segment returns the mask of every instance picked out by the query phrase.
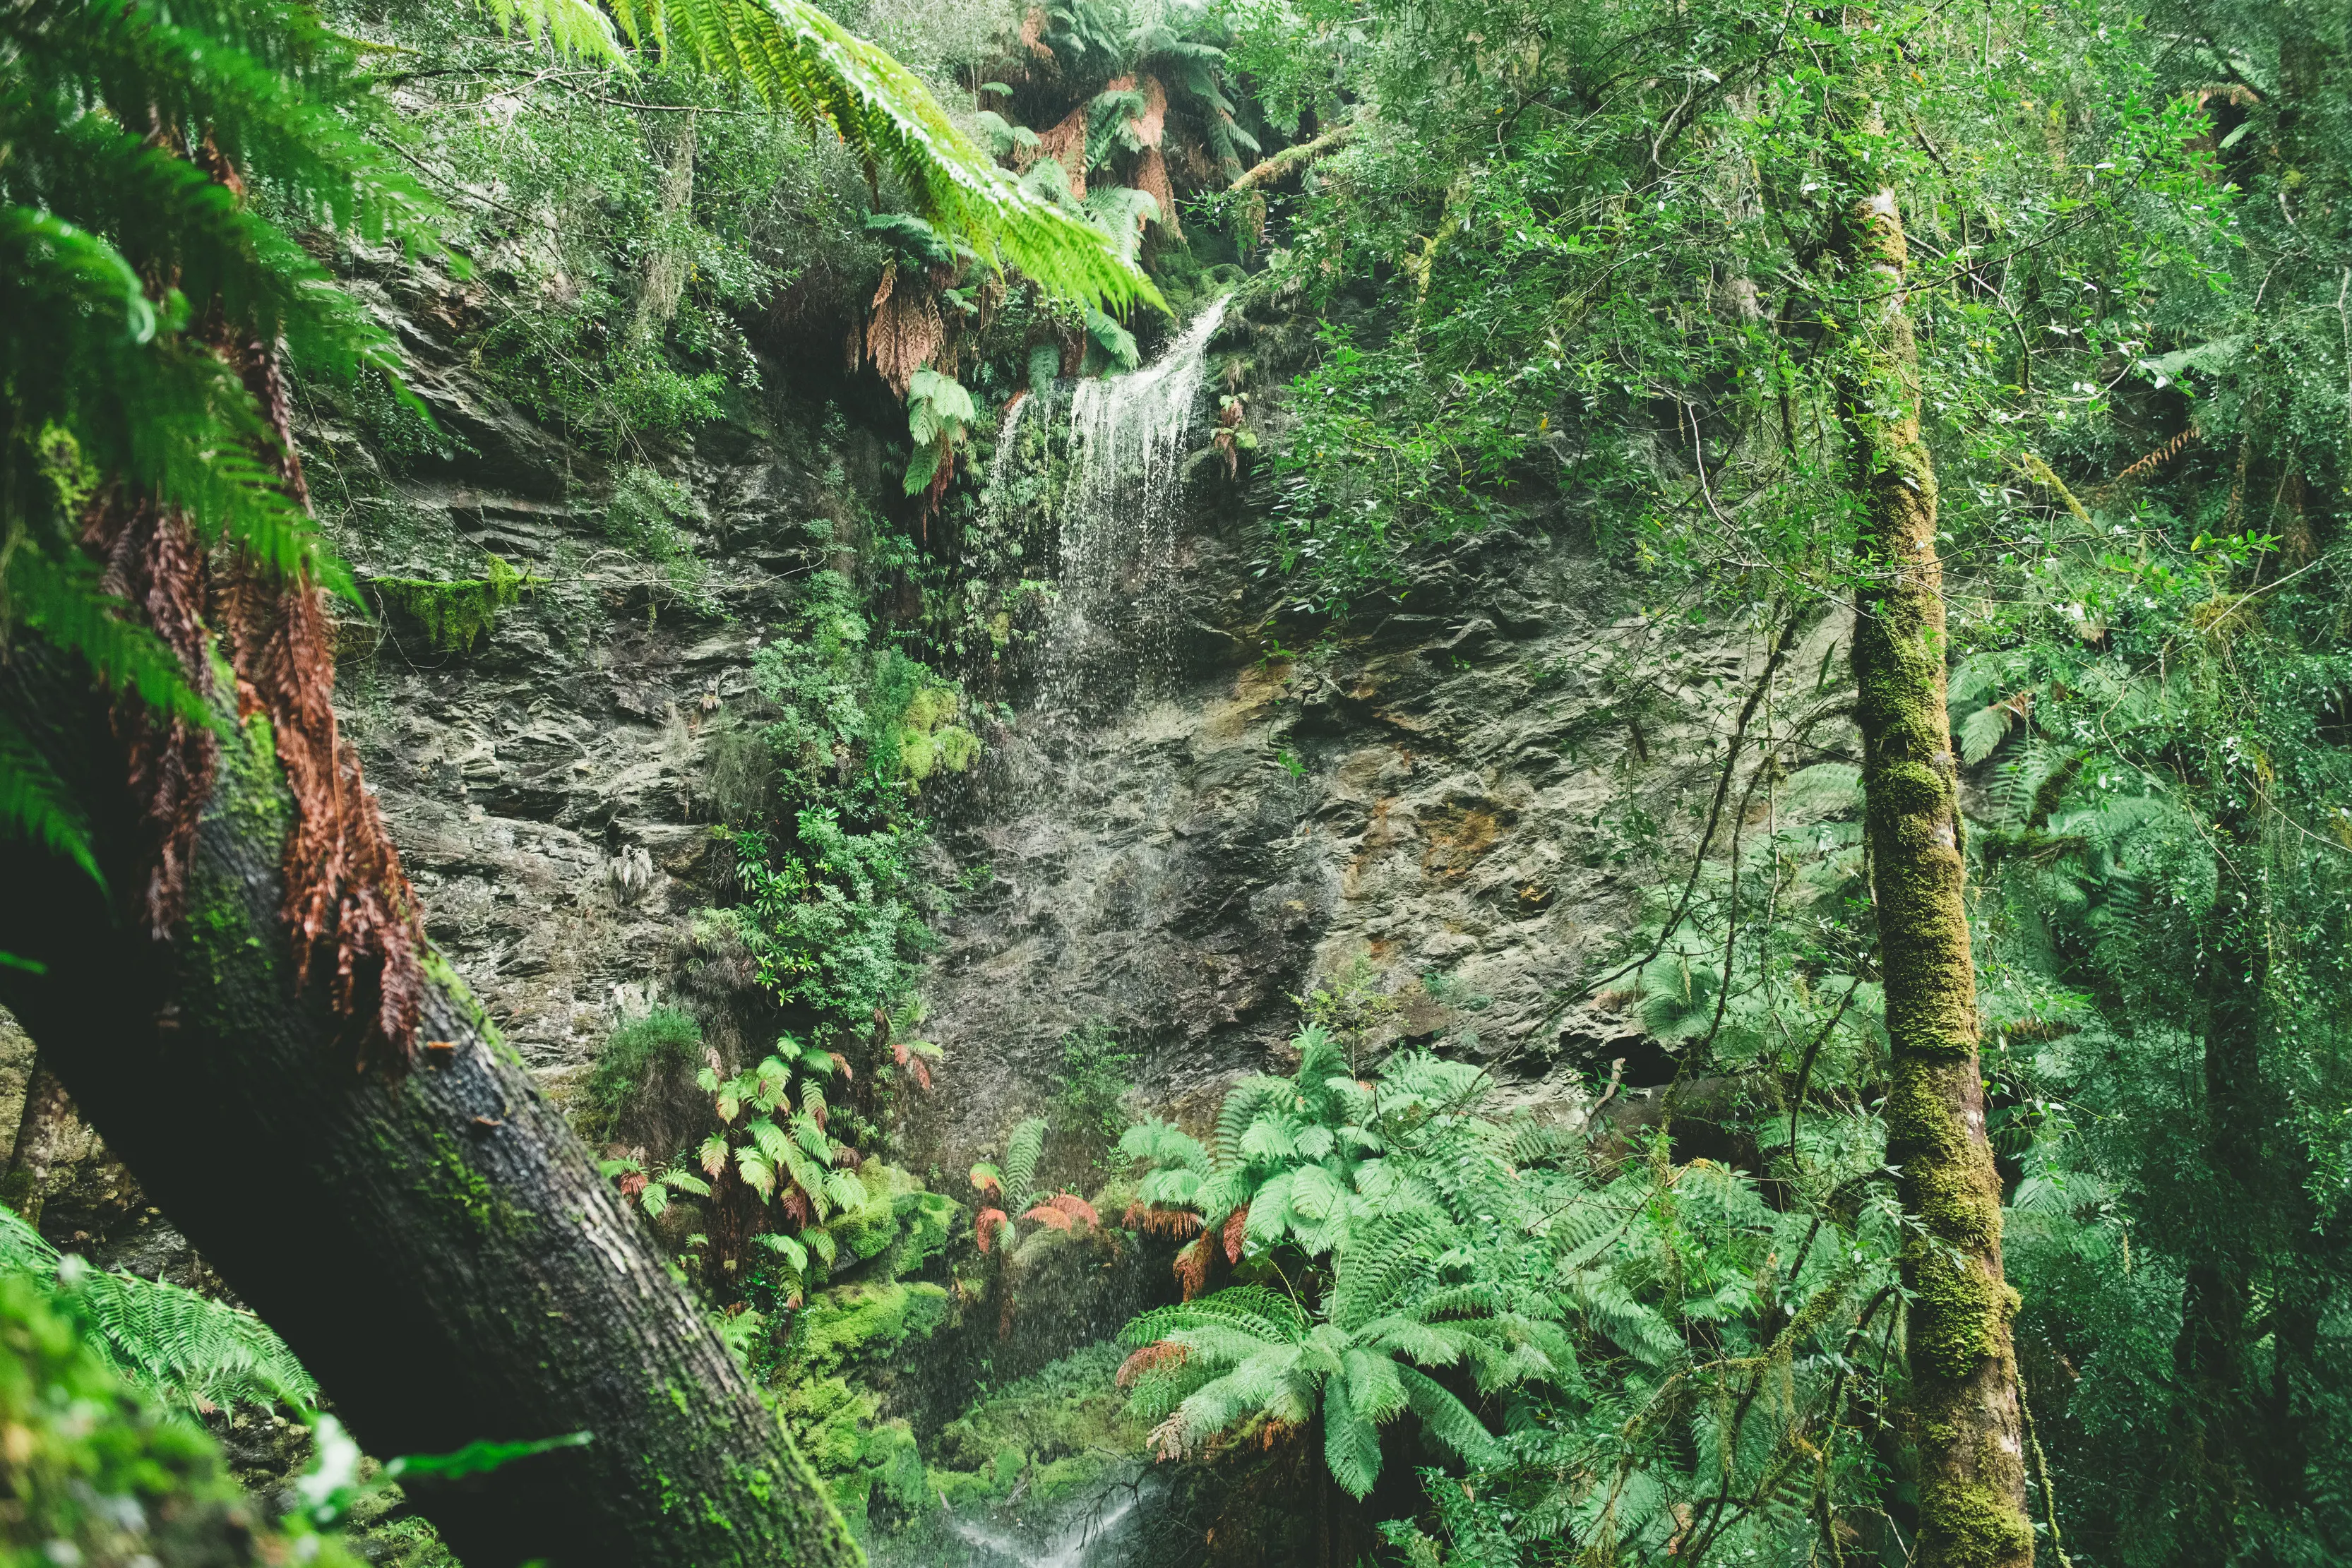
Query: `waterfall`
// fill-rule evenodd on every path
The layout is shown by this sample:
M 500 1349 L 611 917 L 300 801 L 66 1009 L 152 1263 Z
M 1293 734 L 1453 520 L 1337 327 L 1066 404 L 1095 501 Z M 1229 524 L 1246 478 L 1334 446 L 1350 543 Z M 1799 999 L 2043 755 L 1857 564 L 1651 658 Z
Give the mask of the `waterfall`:
M 1040 417 L 1046 420 L 1066 394 L 1066 475 L 1049 505 L 1058 535 L 1058 591 L 1043 661 L 1041 706 L 1064 711 L 1121 697 L 1169 670 L 1174 657 L 1174 562 L 1187 438 L 1206 371 L 1208 344 L 1224 318 L 1226 301 L 1222 298 L 1194 319 L 1150 366 L 1120 375 L 1080 382 L 1066 393 L 1057 388 Z M 1008 409 L 990 477 L 997 495 L 1011 493 L 1003 465 L 1032 397 Z
M 1131 1490 L 1115 1505 L 1101 1512 L 1089 1511 L 1061 1530 L 1041 1545 L 1033 1546 L 1014 1538 L 963 1520 L 951 1520 L 950 1527 L 952 1535 L 981 1554 L 981 1562 L 995 1568 L 1087 1568 L 1094 1548 L 1100 1547 L 1107 1552 L 1119 1545 L 1120 1527 L 1140 1502 L 1140 1490 Z
M 990 463 L 985 492 L 990 522 L 1001 525 L 1015 508 L 1011 497 L 1011 479 L 1018 463 L 1017 440 L 1024 416 L 1038 399 L 1034 395 L 1018 394 L 1012 399 L 1005 411 Z

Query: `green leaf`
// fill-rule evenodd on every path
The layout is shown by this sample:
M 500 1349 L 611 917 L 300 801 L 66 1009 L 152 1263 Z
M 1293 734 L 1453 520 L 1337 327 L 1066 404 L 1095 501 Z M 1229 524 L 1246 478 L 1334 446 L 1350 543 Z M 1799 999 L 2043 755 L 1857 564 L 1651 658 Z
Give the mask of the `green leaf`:
M 543 1453 L 591 1445 L 593 1437 L 587 1431 L 579 1431 L 548 1438 L 516 1442 L 479 1440 L 446 1454 L 398 1456 L 386 1463 L 383 1472 L 389 1480 L 418 1476 L 452 1479 L 494 1471 L 514 1462 Z
M 942 235 L 964 241 L 982 256 L 1019 268 L 1052 295 L 1109 305 L 1148 304 L 1167 309 L 1157 289 L 1097 229 L 1027 193 L 962 132 L 920 81 L 885 51 L 858 38 L 808 0 L 613 0 L 611 8 L 630 42 L 681 57 L 706 70 L 743 81 L 772 106 L 814 130 L 834 132 L 864 162 L 872 180 L 887 174 L 913 193 L 924 217 Z M 557 9 L 583 0 L 509 0 L 516 14 L 534 9 L 554 37 Z
M 1378 1478 L 1382 1464 L 1377 1427 L 1356 1408 L 1347 1379 L 1335 1377 L 1325 1380 L 1323 1420 L 1325 1461 L 1334 1479 L 1359 1500 L 1368 1496 Z

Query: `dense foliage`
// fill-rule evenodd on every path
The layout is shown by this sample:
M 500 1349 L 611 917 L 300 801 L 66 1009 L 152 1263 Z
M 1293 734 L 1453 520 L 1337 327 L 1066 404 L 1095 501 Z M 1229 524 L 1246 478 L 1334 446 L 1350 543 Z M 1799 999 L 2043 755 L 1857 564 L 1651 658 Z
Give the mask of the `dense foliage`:
M 1944 672 L 2036 1547 L 2062 1562 L 2323 1563 L 2352 1552 L 2352 23 L 2340 6 L 2153 0 L 1797 8 L 1750 0 L 1089 0 L 823 9 L 794 0 L 293 6 L 35 2 L 0 16 L 0 650 L 63 655 L 192 734 L 203 668 L 87 544 L 106 507 L 184 517 L 194 549 L 405 616 L 463 657 L 504 613 L 576 613 L 561 569 L 538 577 L 454 538 L 415 537 L 403 465 L 446 461 L 462 441 L 404 386 L 396 338 L 352 281 L 473 277 L 476 308 L 453 329 L 484 383 L 602 466 L 579 479 L 648 617 L 725 619 L 695 494 L 676 476 L 694 439 L 821 418 L 823 442 L 876 435 L 877 495 L 825 478 L 851 527 L 814 521 L 788 601 L 765 606 L 750 664 L 674 720 L 703 763 L 688 794 L 713 830 L 688 966 L 708 984 L 624 1022 L 583 1091 L 583 1129 L 612 1141 L 605 1170 L 696 1270 L 729 1342 L 860 1528 L 930 1546 L 961 1502 L 1062 1498 L 1144 1456 L 1224 1475 L 1287 1454 L 1349 1498 L 1389 1561 L 1503 1565 L 1905 1561 L 1916 1539 L 1923 1432 L 1901 1262 L 1936 1217 L 1907 1212 L 1891 1164 L 1887 953 L 1864 825 L 1850 617 L 1874 614 L 1863 450 L 1873 306 L 1898 305 L 1915 348 L 1949 643 L 1925 652 Z M 1051 528 L 1033 505 L 1060 457 L 1032 421 L 1017 458 L 983 485 L 994 415 L 1062 380 L 1133 369 L 1160 324 L 1124 303 L 1183 306 L 1237 287 L 1236 316 L 1282 323 L 1263 360 L 1227 354 L 1211 443 L 1231 493 L 1248 497 L 1271 644 L 1329 644 L 1411 593 L 1427 564 L 1467 536 L 1549 528 L 1589 542 L 1629 612 L 1748 648 L 1744 704 L 1688 825 L 1647 814 L 1646 738 L 1690 701 L 1662 662 L 1534 673 L 1579 679 L 1627 742 L 1616 826 L 1598 853 L 1644 886 L 1637 914 L 1559 1007 L 1637 1022 L 1662 1103 L 1650 1117 L 1536 1122 L 1444 1041 L 1401 1042 L 1366 977 L 1309 997 L 1287 1074 L 1227 1086 L 1213 1124 L 1129 1124 L 1131 1062 L 1100 1025 L 1058 1042 L 1065 1072 L 1051 1122 L 1024 1106 L 970 1178 L 971 1227 L 929 1180 L 884 1162 L 908 1094 L 942 1065 L 921 1030 L 920 965 L 956 890 L 928 819 L 981 757 L 990 698 L 1018 695 L 1028 640 L 1051 600 Z M 0 1301 L 17 1361 L 47 1357 L 58 1387 L 118 1399 L 96 1366 L 184 1405 L 280 1396 L 307 1405 L 301 1370 L 257 1323 L 167 1287 L 78 1269 L 12 1229 L 8 1272 L 38 1278 Z M 1083 1267 L 1174 1262 L 1107 1346 L 1028 1371 L 919 1436 L 877 1393 L 910 1342 L 992 1333 L 1007 1359 Z M 134 1431 L 181 1440 L 123 1406 L 121 1421 L 79 1436 L 25 1415 L 42 1465 L 17 1493 L 62 1542 L 99 1527 L 79 1500 Z M 0 712 L 0 825 L 100 872 L 81 805 Z M 350 428 L 309 455 L 320 511 L 367 570 L 355 583 L 280 461 L 287 433 L 262 383 L 289 371 L 308 418 Z M 1898 287 L 1853 267 L 1854 199 L 1899 201 L 1910 256 Z
M 1728 6 L 1253 6 L 1249 32 L 1270 93 L 1352 128 L 1276 213 L 1265 286 L 1325 308 L 1324 350 L 1284 392 L 1267 564 L 1305 612 L 1376 602 L 1450 536 L 1557 517 L 1591 533 L 1653 613 L 1702 623 L 1768 601 L 1759 646 L 1851 593 L 1853 528 L 1835 398 L 1845 355 L 1836 192 L 1857 156 L 1898 194 L 1912 248 L 1903 300 L 1916 335 L 1948 574 L 1953 747 L 1964 768 L 1983 1035 L 2034 1452 L 2037 1527 L 2080 1562 L 2324 1561 L 2342 1550 L 2340 1255 L 2347 810 L 2344 510 L 2352 344 L 2344 330 L 2347 30 L 2332 7 L 1887 7 L 1871 16 Z M 1841 696 L 1827 670 L 1764 677 L 1759 725 L 1734 741 L 1695 865 L 1650 857 L 1661 891 L 1601 986 L 1601 1001 L 1636 1009 L 1685 1083 L 1726 1077 L 1778 1208 L 1851 1226 L 1850 1199 L 1810 1175 L 1871 1154 L 1886 1061 Z M 1519 1523 L 1524 1490 L 1430 1491 L 1450 1562 L 1549 1561 L 1554 1546 Z M 1866 1466 L 1821 1521 L 1823 1558 L 1875 1533 Z M 1702 1505 L 1675 1557 L 1718 1550 Z M 1846 115 L 1855 82 L 1873 84 L 1884 126 Z M 1908 1531 L 1899 1470 L 1882 1504 Z M 1576 1531 L 1560 1560 L 1611 1549 Z M 1767 1514 L 1770 1490 L 1725 1487 Z

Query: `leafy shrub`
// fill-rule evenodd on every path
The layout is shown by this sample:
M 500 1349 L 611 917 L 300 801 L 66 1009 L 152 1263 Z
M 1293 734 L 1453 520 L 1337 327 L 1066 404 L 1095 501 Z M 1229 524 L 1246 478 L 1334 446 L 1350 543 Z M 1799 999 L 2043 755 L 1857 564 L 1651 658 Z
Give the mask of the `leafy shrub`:
M 751 673 L 756 699 L 715 728 L 711 751 L 712 789 L 727 820 L 721 834 L 732 852 L 740 903 L 707 913 L 706 925 L 740 944 L 756 975 L 796 1028 L 828 1047 L 863 1054 L 874 1041 L 876 1020 L 903 1018 L 913 995 L 917 959 L 932 940 L 928 918 L 945 895 L 920 869 L 929 827 L 915 810 L 925 784 L 971 767 L 981 748 L 976 735 L 958 722 L 961 691 L 895 647 L 872 648 L 872 631 L 845 577 L 819 572 L 790 632 L 759 650 Z M 916 1068 L 916 1046 L 893 1042 L 893 1060 L 874 1069 Z M 928 1059 L 915 1074 L 928 1080 Z
M 700 1025 L 691 1015 L 673 1006 L 657 1006 L 642 1017 L 623 1022 L 606 1040 L 582 1089 L 583 1129 L 593 1135 L 608 1135 L 616 1130 L 629 1103 L 665 1075 L 695 1064 L 704 1043 Z

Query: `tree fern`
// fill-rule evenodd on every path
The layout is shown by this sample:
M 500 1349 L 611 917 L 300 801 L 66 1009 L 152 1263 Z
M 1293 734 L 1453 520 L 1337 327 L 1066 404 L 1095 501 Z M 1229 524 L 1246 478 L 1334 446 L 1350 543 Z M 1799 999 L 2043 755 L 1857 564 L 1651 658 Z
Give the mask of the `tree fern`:
M 349 579 L 284 484 L 275 426 L 221 350 L 257 344 L 331 376 L 398 365 L 393 340 L 289 234 L 244 194 L 244 184 L 267 186 L 272 209 L 370 241 L 433 246 L 438 209 L 372 135 L 388 134 L 347 47 L 305 6 L 282 1 L 33 0 L 0 14 L 0 48 L 11 64 L 0 110 L 0 637 L 21 629 L 84 661 L 102 685 L 195 726 L 214 722 L 176 657 L 104 588 L 79 542 L 92 501 L 176 512 L 192 525 L 199 547 L 226 540 L 262 570 L 349 591 Z M 0 760 L 0 823 L 88 862 L 85 837 L 70 819 L 38 804 L 48 789 L 26 762 L 20 735 Z
M 164 1403 L 192 1410 L 245 1402 L 267 1405 L 281 1401 L 306 1412 L 317 1403 L 317 1386 L 285 1343 L 256 1317 L 175 1285 L 94 1269 L 77 1257 L 62 1257 L 14 1211 L 0 1207 L 0 1270 L 32 1279 L 53 1291 L 59 1306 L 88 1326 L 90 1342 L 129 1382 Z
M 627 39 L 746 82 L 773 108 L 841 137 L 876 178 L 887 174 L 908 190 L 929 224 L 985 256 L 1016 267 L 1048 291 L 1066 298 L 1120 305 L 1141 300 L 1165 308 L 1155 287 L 1115 246 L 1105 233 L 1025 190 L 960 131 L 923 85 L 888 54 L 854 36 L 807 0 L 614 0 L 612 10 Z M 580 0 L 492 0 L 492 8 L 586 54 L 614 57 L 618 47 L 609 30 L 592 37 Z

